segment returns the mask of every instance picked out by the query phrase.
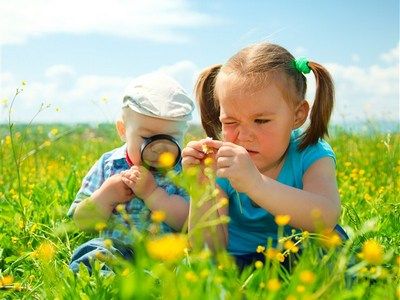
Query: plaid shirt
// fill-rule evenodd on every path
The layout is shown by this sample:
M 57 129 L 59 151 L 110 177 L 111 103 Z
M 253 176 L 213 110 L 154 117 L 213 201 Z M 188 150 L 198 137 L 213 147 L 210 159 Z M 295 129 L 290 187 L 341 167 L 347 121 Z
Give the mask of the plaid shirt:
M 82 185 L 75 198 L 68 212 L 69 217 L 73 216 L 76 206 L 82 201 L 91 196 L 93 192 L 100 188 L 104 181 L 113 175 L 129 169 L 125 156 L 126 152 L 126 144 L 104 154 L 92 167 L 83 180 Z M 142 232 L 148 229 L 150 222 L 150 210 L 139 197 L 135 197 L 126 203 L 126 211 L 129 215 L 133 224 L 138 231 Z M 106 231 L 102 232 L 102 237 L 116 239 L 127 244 L 131 244 L 133 242 L 131 233 L 128 235 L 124 233 L 129 227 L 127 222 L 123 219 L 121 214 L 114 210 L 108 222 Z M 153 172 L 157 185 L 161 187 L 170 195 L 175 194 L 183 197 L 185 201 L 189 201 L 189 196 L 184 190 L 176 186 L 160 173 Z M 174 231 L 171 227 L 164 223 L 161 224 L 160 232 L 163 233 Z M 180 172 L 182 167 L 180 165 L 176 167 L 175 171 Z

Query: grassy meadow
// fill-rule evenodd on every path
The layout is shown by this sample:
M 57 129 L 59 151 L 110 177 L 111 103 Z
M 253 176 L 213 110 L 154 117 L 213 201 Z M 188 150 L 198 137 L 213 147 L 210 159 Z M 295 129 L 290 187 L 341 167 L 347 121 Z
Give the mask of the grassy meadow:
M 136 258 L 132 263 L 98 256 L 92 276 L 83 267 L 76 276 L 67 268 L 73 249 L 95 235 L 80 232 L 65 215 L 80 185 L 82 178 L 101 154 L 121 144 L 112 124 L 70 126 L 61 124 L 9 126 L 5 123 L 0 129 L 0 298 L 9 299 L 270 299 L 398 299 L 400 295 L 400 233 L 399 174 L 400 170 L 399 133 L 385 134 L 373 130 L 368 134 L 352 133 L 335 127 L 329 141 L 337 154 L 337 174 L 342 204 L 340 222 L 352 238 L 343 245 L 339 245 L 337 236 L 327 233 L 301 233 L 290 238 L 282 236 L 278 249 L 258 248 L 267 258 L 265 264 L 259 262 L 240 273 L 228 255 L 224 252 L 213 255 L 205 249 L 188 249 L 186 234 L 169 235 L 159 239 L 150 235 L 139 235 L 132 229 L 137 239 L 135 246 Z M 183 186 L 194 185 L 193 200 L 200 202 L 214 196 L 212 187 L 195 185 L 196 169 L 173 178 Z M 303 253 L 291 274 L 281 268 L 279 262 L 297 255 L 300 247 Z M 115 275 L 102 276 L 99 270 L 105 261 L 114 267 Z M 200 128 L 192 128 L 186 140 L 203 135 Z M 217 220 L 212 224 L 203 224 L 208 227 L 228 220 Z M 161 218 L 153 217 L 155 229 Z M 283 226 L 286 221 L 282 218 L 276 221 Z

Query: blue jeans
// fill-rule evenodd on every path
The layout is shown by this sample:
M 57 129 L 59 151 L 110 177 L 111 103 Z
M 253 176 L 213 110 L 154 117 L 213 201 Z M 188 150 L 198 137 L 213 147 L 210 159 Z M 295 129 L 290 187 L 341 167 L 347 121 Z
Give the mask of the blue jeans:
M 112 246 L 108 248 L 104 245 L 104 238 L 95 238 L 79 246 L 74 252 L 71 258 L 71 261 L 69 265 L 70 269 L 75 273 L 79 272 L 79 264 L 82 263 L 87 267 L 89 273 L 92 273 L 92 262 L 96 257 L 96 253 L 100 253 L 104 256 L 109 257 L 121 257 L 128 260 L 133 259 L 134 255 L 133 250 L 129 247 L 116 240 L 112 239 Z M 102 268 L 103 273 L 111 273 L 112 271 L 110 267 L 105 264 Z

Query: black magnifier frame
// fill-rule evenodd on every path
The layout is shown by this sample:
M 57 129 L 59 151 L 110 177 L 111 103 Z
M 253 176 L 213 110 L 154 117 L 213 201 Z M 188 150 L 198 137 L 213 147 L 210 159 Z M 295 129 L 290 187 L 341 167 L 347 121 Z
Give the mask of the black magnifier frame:
M 147 169 L 152 170 L 165 170 L 166 168 L 159 167 L 155 167 L 148 164 L 146 162 L 144 159 L 144 151 L 149 144 L 155 141 L 160 140 L 167 140 L 175 144 L 178 151 L 174 164 L 169 168 L 167 169 L 174 169 L 177 164 L 181 161 L 181 149 L 178 142 L 177 142 L 175 138 L 169 135 L 165 134 L 159 134 L 146 138 L 144 138 L 144 142 L 142 143 L 140 151 L 141 151 L 141 159 L 142 163 Z

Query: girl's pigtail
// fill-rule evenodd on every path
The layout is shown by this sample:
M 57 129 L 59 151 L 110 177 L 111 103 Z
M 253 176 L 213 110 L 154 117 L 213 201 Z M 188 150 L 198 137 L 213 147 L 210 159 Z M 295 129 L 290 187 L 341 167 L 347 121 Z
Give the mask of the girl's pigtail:
M 324 67 L 317 63 L 313 62 L 308 62 L 308 66 L 314 73 L 316 80 L 316 93 L 310 116 L 310 124 L 303 134 L 299 148 L 303 149 L 310 145 L 315 144 L 318 140 L 326 135 L 328 136 L 328 125 L 333 107 L 334 101 L 334 87 L 332 79 L 328 71 Z
M 220 110 L 218 102 L 215 98 L 214 87 L 216 78 L 222 66 L 221 64 L 210 67 L 202 71 L 196 83 L 195 89 L 196 97 L 199 105 L 202 125 L 208 137 L 215 139 L 219 139 L 222 127 L 221 123 L 219 119 Z

